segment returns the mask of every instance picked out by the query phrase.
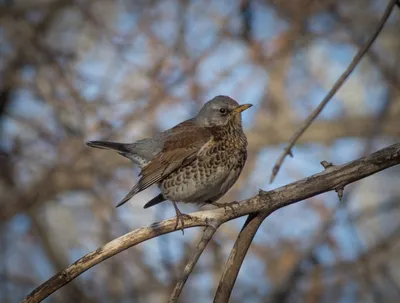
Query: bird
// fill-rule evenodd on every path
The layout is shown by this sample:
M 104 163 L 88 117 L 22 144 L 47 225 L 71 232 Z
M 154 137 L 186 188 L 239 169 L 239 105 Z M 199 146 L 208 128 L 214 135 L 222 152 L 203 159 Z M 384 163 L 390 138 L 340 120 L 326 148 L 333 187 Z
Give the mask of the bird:
M 247 139 L 243 131 L 241 113 L 251 107 L 253 104 L 240 104 L 229 96 L 219 95 L 204 104 L 196 116 L 180 123 L 164 132 L 157 133 L 154 137 L 142 139 L 132 143 L 125 143 L 102 141 L 89 141 L 85 143 L 90 147 L 111 150 L 129 159 L 140 168 L 139 180 L 119 203 L 117 207 L 126 203 L 135 195 L 153 185 L 158 185 L 161 193 L 145 204 L 144 209 L 168 200 L 172 202 L 176 213 L 175 231 L 180 223 L 182 232 L 184 232 L 184 217 L 190 217 L 189 215 L 181 213 L 176 202 L 194 203 L 203 205 L 210 204 L 219 207 L 224 206 L 217 201 L 232 187 L 237 180 L 247 160 Z

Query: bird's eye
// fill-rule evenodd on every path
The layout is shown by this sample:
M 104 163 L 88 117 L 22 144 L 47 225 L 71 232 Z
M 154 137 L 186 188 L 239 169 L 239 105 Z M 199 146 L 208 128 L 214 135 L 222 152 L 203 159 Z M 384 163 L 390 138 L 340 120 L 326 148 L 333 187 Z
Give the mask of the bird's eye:
M 222 108 L 218 111 L 220 111 L 220 113 L 224 115 L 227 114 L 227 109 L 226 108 Z

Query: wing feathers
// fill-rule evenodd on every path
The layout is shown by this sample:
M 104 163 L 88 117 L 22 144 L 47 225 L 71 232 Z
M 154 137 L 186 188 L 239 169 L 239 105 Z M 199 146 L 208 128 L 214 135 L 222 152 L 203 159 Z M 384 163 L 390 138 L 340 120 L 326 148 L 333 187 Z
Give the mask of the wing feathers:
M 139 181 L 117 206 L 119 206 L 125 203 L 136 194 L 152 185 L 160 182 L 171 173 L 183 166 L 189 164 L 194 161 L 204 145 L 212 140 L 212 135 L 207 129 L 199 127 L 188 121 L 186 121 L 175 127 L 173 132 L 169 132 L 164 144 L 162 151 L 155 156 L 148 164 L 144 166 L 139 175 L 141 177 Z

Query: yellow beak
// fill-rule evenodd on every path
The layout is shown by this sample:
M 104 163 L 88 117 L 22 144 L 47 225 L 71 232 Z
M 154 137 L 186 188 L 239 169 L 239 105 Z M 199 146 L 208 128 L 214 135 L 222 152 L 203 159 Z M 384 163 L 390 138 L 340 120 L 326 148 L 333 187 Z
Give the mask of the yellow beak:
M 235 115 L 244 111 L 249 108 L 253 106 L 252 104 L 242 104 L 244 105 L 240 105 L 237 107 L 232 111 L 232 115 Z

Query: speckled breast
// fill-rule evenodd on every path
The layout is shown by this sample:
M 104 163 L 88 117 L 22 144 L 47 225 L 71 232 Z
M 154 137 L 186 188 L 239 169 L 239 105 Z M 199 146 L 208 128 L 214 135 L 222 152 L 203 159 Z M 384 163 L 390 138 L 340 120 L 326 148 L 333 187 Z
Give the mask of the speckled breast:
M 233 126 L 213 130 L 213 140 L 203 148 L 195 160 L 187 166 L 182 167 L 163 180 L 159 186 L 165 198 L 179 202 L 185 202 L 204 203 L 216 201 L 231 188 L 238 178 L 244 166 L 247 156 L 246 145 L 247 147 L 247 140 L 240 126 L 238 129 Z

